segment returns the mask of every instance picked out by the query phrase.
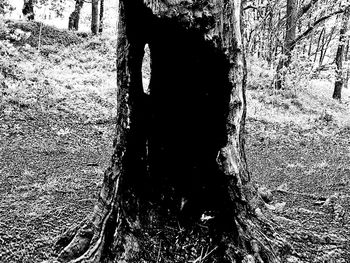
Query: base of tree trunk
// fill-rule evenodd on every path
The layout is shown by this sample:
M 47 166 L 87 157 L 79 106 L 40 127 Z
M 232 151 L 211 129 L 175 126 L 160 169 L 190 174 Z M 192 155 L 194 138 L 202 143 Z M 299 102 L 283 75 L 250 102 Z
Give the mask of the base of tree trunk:
M 92 262 L 126 262 L 130 263 L 149 262 L 238 262 L 285 262 L 285 257 L 292 252 L 291 246 L 274 230 L 274 226 L 270 219 L 270 214 L 264 207 L 263 201 L 257 200 L 254 214 L 242 213 L 231 218 L 222 218 L 211 211 L 204 212 L 199 219 L 183 214 L 180 210 L 175 215 L 173 211 L 166 211 L 161 207 L 150 204 L 144 206 L 148 213 L 141 213 L 148 216 L 136 215 L 126 215 L 122 208 L 114 207 L 105 210 L 107 217 L 98 217 L 102 220 L 87 219 L 78 225 L 70 229 L 60 237 L 56 244 L 58 250 L 63 248 L 57 258 L 58 262 Z
M 337 100 L 341 100 L 341 96 L 343 83 L 343 80 L 336 80 L 335 82 L 333 95 L 332 97 Z

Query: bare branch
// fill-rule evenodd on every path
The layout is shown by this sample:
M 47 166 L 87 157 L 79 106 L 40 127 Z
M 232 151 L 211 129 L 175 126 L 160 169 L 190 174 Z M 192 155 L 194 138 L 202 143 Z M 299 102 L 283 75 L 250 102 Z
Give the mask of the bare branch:
M 257 7 L 252 5 L 247 5 L 249 6 L 244 7 L 243 11 L 245 11 L 249 9 L 256 9 L 254 10 L 259 9 Z
M 306 4 L 299 10 L 298 15 L 299 18 L 309 11 L 314 4 L 318 2 L 318 0 L 310 0 L 310 2 Z
M 301 34 L 293 41 L 293 46 L 303 38 L 307 36 L 315 27 L 323 21 L 326 20 L 331 17 L 337 14 L 343 13 L 345 11 L 342 9 L 340 10 L 338 10 L 323 17 L 322 17 L 316 21 L 307 29 Z

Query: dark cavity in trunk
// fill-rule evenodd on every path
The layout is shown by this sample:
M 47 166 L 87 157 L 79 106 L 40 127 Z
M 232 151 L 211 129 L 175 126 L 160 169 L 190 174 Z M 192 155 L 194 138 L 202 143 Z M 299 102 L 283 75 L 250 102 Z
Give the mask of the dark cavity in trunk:
M 219 170 L 217 162 L 218 151 L 226 145 L 227 133 L 225 124 L 229 110 L 230 88 L 228 80 L 229 62 L 210 42 L 206 41 L 200 32 L 185 29 L 170 20 L 158 19 L 153 17 L 150 24 L 142 30 L 129 30 L 129 38 L 135 40 L 135 46 L 134 67 L 139 69 L 132 72 L 139 72 L 139 76 L 134 76 L 135 90 L 143 89 L 141 68 L 145 43 L 150 46 L 151 76 L 148 88 L 149 92 L 138 92 L 138 102 L 133 106 L 138 107 L 136 119 L 143 128 L 138 129 L 140 134 L 135 136 L 135 148 L 132 152 L 138 157 L 131 155 L 129 167 L 130 171 L 127 183 L 141 199 L 156 204 L 164 215 L 178 213 L 183 220 L 180 224 L 191 225 L 199 220 L 203 214 L 210 214 L 220 228 L 232 225 L 234 205 L 228 196 L 227 184 L 224 173 Z M 231 222 L 224 222 L 226 217 Z M 139 160 L 138 165 L 134 160 Z

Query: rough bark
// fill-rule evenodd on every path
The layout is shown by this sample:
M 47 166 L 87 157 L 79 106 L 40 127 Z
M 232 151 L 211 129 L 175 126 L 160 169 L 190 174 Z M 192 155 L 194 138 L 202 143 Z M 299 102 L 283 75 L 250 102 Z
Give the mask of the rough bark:
M 246 74 L 241 35 L 241 1 L 208 0 L 199 2 L 180 0 L 151 0 L 137 1 L 119 0 L 119 11 L 117 61 L 118 105 L 116 135 L 111 165 L 105 173 L 102 189 L 92 216 L 80 225 L 68 231 L 58 242 L 64 248 L 57 259 L 62 262 L 205 262 L 283 262 L 282 250 L 287 248 L 262 212 L 263 204 L 250 180 L 244 152 L 244 127 L 246 110 L 245 91 Z M 149 46 L 151 57 L 151 79 L 149 85 L 149 94 L 143 93 L 141 69 L 146 42 Z
M 32 0 L 24 0 L 24 4 L 22 10 L 22 14 L 24 15 L 25 19 L 31 21 L 32 19 L 33 21 L 35 16 L 34 11 L 34 1 Z
M 99 33 L 102 33 L 103 31 L 104 23 L 103 19 L 104 21 L 104 0 L 100 0 L 100 8 L 99 23 Z
M 96 35 L 98 33 L 99 27 L 99 0 L 92 0 L 91 3 L 92 8 L 91 13 L 91 31 L 93 35 Z
M 76 0 L 75 3 L 75 7 L 74 11 L 70 14 L 69 19 L 68 29 L 77 31 L 79 28 L 80 13 L 84 3 L 84 0 Z
M 336 68 L 336 78 L 335 82 L 333 95 L 333 99 L 341 100 L 341 95 L 343 85 L 344 87 L 345 79 L 343 67 L 343 61 L 346 54 L 345 52 L 347 48 L 346 49 L 346 44 L 348 43 L 346 34 L 347 34 L 350 15 L 350 5 L 348 6 L 347 6 L 344 12 L 342 17 L 342 21 L 340 31 L 339 42 L 338 46 L 335 60 Z

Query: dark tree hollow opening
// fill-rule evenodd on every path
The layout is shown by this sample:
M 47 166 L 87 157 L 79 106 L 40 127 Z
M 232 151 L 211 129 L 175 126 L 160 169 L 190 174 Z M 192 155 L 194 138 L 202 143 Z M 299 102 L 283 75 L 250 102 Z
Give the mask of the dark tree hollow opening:
M 233 212 L 233 204 L 228 195 L 226 177 L 217 163 L 218 152 L 227 144 L 226 122 L 229 110 L 229 103 L 231 88 L 229 81 L 229 74 L 230 64 L 225 55 L 211 42 L 206 40 L 203 33 L 198 30 L 185 28 L 176 21 L 171 19 L 157 18 L 146 13 L 139 14 L 143 19 L 143 25 L 138 24 L 134 21 L 130 25 L 129 30 L 130 48 L 135 51 L 130 57 L 135 62 L 131 72 L 132 79 L 131 94 L 134 94 L 135 107 L 134 120 L 139 129 L 134 129 L 137 133 L 131 141 L 133 150 L 130 156 L 128 185 L 136 190 L 136 195 L 143 196 L 140 199 L 159 204 L 163 210 L 179 213 L 187 218 L 199 219 L 206 212 L 230 218 L 227 214 Z M 149 47 L 150 73 L 150 80 L 146 89 L 142 77 L 145 71 L 142 61 L 145 60 L 145 46 Z

